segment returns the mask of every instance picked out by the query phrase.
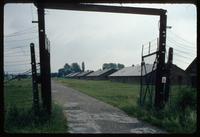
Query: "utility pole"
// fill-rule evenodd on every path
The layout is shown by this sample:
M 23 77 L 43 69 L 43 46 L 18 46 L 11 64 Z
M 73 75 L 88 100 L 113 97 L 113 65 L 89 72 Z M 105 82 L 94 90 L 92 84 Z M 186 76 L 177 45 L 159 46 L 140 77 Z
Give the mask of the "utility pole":
M 140 84 L 140 105 L 143 106 L 142 96 L 143 98 L 142 94 L 143 96 L 143 85 L 142 87 L 143 83 L 143 68 L 144 62 L 143 53 L 144 45 L 142 45 L 141 59 L 141 71 Z
M 39 41 L 40 59 L 40 64 L 41 82 L 41 87 L 42 99 L 43 107 L 47 113 L 48 114 L 50 115 L 51 113 L 51 84 L 50 69 L 50 65 L 49 61 L 50 59 L 46 51 L 47 51 L 47 46 L 45 44 L 45 26 L 44 11 L 44 7 L 42 3 L 37 3 L 38 15 L 38 21 Z
M 149 42 L 149 49 L 148 54 L 150 54 L 151 42 Z
M 33 96 L 33 104 L 34 114 L 37 115 L 39 110 L 39 97 L 38 90 L 37 75 L 36 62 L 35 58 L 35 54 L 34 43 L 31 43 L 30 45 L 31 59 L 32 75 L 32 80 Z
M 169 50 L 168 60 L 166 68 L 167 73 L 166 71 L 166 75 L 167 79 L 166 85 L 165 98 L 165 100 L 164 98 L 165 102 L 168 102 L 170 89 L 171 81 L 170 79 L 172 66 L 173 58 L 173 48 L 170 47 Z
M 165 72 L 165 62 L 166 46 L 166 25 L 167 19 L 166 12 L 162 12 L 162 14 L 160 16 L 160 25 L 159 42 L 159 47 L 157 64 L 156 71 L 156 83 L 155 100 L 155 104 L 154 104 L 157 109 L 158 110 L 164 107 L 164 86 L 166 77 L 165 77 L 163 72 Z

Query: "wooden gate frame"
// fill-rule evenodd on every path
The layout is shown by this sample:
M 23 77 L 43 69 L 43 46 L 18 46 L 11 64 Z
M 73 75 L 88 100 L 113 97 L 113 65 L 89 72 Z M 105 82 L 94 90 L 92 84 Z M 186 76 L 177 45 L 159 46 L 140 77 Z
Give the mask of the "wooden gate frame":
M 33 3 L 37 1 L 35 0 L 1 0 L 0 5 L 0 29 L 1 33 L 0 34 L 0 89 L 1 93 L 0 96 L 1 106 L 3 106 L 4 106 L 4 81 L 4 41 L 3 39 L 4 29 L 3 25 L 4 21 L 4 8 L 5 4 L 10 3 Z M 124 13 L 130 13 L 132 12 L 130 8 L 124 7 L 119 7 L 118 10 L 112 6 L 108 6 L 111 7 L 105 11 L 104 6 L 95 6 L 91 5 L 87 6 L 88 5 L 73 4 L 70 6 L 66 6 L 63 0 L 57 0 L 52 3 L 52 1 L 50 0 L 48 1 L 50 2 L 45 4 L 45 8 L 52 7 L 50 8 L 58 9 L 73 10 L 90 11 L 109 12 L 110 12 L 122 13 L 122 11 L 127 11 Z M 169 1 L 167 2 L 174 3 L 184 3 L 193 4 L 197 5 L 197 0 L 178 0 L 174 1 Z M 92 2 L 88 0 L 86 1 L 82 1 L 84 2 L 88 2 L 92 3 L 97 2 L 111 3 L 114 2 L 118 3 L 122 3 L 122 1 L 120 0 L 114 0 L 116 1 L 110 0 L 99 0 L 97 1 L 93 0 Z M 153 0 L 141 0 L 134 0 L 135 3 L 154 3 L 157 1 Z M 163 55 L 165 54 L 161 53 L 166 51 L 164 50 L 160 50 L 160 58 L 162 55 L 161 64 L 156 68 L 161 68 L 162 70 L 163 59 Z M 158 84 L 159 82 L 160 84 L 162 75 L 161 75 L 157 77 Z M 4 119 L 4 115 L 3 113 L 0 119 L 0 122 L 3 123 Z M 163 41 L 165 41 L 165 38 L 159 41 L 160 45 L 162 45 Z M 158 89 L 162 88 L 162 84 L 159 85 L 157 89 L 160 88 Z M 165 14 L 162 14 L 162 17 L 160 16 L 162 18 L 165 18 Z M 167 24 L 159 23 L 163 26 L 164 26 Z M 159 104 L 160 100 L 155 101 L 158 102 L 155 104 Z M 1 108 L 2 113 L 4 110 L 4 108 L 2 107 Z M 160 48 L 162 49 L 166 46 L 164 45 Z M 73 0 L 72 1 L 68 1 L 68 3 L 70 2 L 74 2 Z M 48 2 L 44 0 L 41 0 L 39 1 L 43 1 Z M 199 15 L 197 11 L 197 18 L 198 16 Z M 3 125 L 1 125 L 2 128 L 0 129 L 3 129 Z M 98 8 L 98 7 L 102 7 L 103 8 Z M 161 2 L 159 1 L 158 1 L 156 2 Z M 162 33 L 159 34 L 162 35 Z M 160 73 L 159 71 L 158 75 Z

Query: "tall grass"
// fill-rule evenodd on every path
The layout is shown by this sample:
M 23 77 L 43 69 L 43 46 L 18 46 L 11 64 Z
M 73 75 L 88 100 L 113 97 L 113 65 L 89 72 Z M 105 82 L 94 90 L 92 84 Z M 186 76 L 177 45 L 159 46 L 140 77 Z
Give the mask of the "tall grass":
M 23 79 L 19 81 L 18 80 L 14 80 L 6 84 L 4 90 L 4 100 L 5 104 L 4 108 L 5 112 L 5 120 L 4 129 L 6 133 L 66 133 L 67 131 L 67 123 L 61 107 L 53 103 L 52 106 L 52 114 L 49 118 L 42 108 L 41 107 L 38 113 L 38 116 L 35 116 L 33 111 L 32 104 L 32 94 L 31 79 Z

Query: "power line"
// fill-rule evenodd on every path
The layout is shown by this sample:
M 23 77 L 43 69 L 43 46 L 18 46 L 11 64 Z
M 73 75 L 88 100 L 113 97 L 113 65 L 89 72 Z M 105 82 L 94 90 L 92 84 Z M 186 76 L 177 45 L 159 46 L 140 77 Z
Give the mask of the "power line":
M 191 63 L 187 62 L 186 61 L 179 58 L 174 58 L 175 63 L 178 59 L 179 62 L 177 63 L 181 63 L 180 62 L 188 65 L 189 64 Z
M 25 33 L 23 32 L 32 30 L 38 26 L 34 26 L 34 27 L 27 28 L 23 30 L 18 31 L 7 35 L 4 35 L 4 37 L 6 37 L 12 35 L 18 34 L 21 33 Z
M 37 31 L 36 30 L 32 32 L 26 32 L 19 34 L 15 34 L 3 37 L 6 38 L 10 38 L 19 36 L 24 35 L 30 34 L 33 33 L 37 34 Z
M 177 52 L 181 53 L 190 57 L 193 57 L 189 55 L 190 53 L 182 51 L 175 49 L 174 48 L 175 52 Z
M 5 73 L 10 73 L 11 74 L 15 73 L 16 76 L 21 75 L 27 75 L 31 73 L 31 71 L 25 71 L 27 72 L 22 71 L 24 72 L 20 72 L 16 71 L 18 72 L 12 71 L 8 71 Z
M 31 73 L 31 69 L 28 70 L 22 73 L 15 76 L 15 77 L 8 80 L 4 82 L 4 84 L 9 83 L 7 82 L 11 81 L 15 79 L 20 75 L 27 75 Z
M 188 48 L 188 50 L 192 50 L 195 51 L 195 49 L 190 47 L 184 46 L 178 45 L 180 44 L 175 43 L 172 41 L 168 39 L 167 42 L 168 42 L 174 45 L 175 46 L 176 46 L 183 49 Z
M 184 58 L 184 59 L 188 58 L 193 59 L 193 57 L 189 56 L 184 56 L 180 54 L 175 51 L 176 53 L 173 55 L 178 56 Z
M 4 64 L 4 66 L 17 66 L 26 65 L 30 65 L 32 63 L 24 63 L 22 64 Z
M 9 47 L 10 50 L 11 49 L 15 49 L 24 47 L 28 47 L 28 45 L 21 45 L 19 46 L 13 47 Z M 8 48 L 8 47 L 5 46 L 5 48 L 9 49 Z
M 4 61 L 4 63 L 11 63 L 24 62 L 30 62 L 30 60 L 17 60 L 15 61 Z
M 24 39 L 12 40 L 5 40 L 5 42 L 16 42 L 21 41 L 32 40 L 39 37 L 33 37 L 31 38 Z
M 194 48 L 194 47 L 190 45 L 183 43 L 185 44 L 178 42 L 176 42 L 178 41 L 172 38 L 168 37 L 168 39 L 178 44 L 179 45 L 183 45 L 190 48 Z M 194 43 L 193 45 L 195 45 Z
M 186 42 L 191 44 L 194 45 L 194 43 L 188 41 L 178 35 L 171 30 L 169 32 L 173 34 L 180 39 L 181 39 Z
M 191 54 L 191 53 L 184 51 L 174 48 L 172 48 L 176 51 L 187 55 L 190 54 Z M 165 46 L 170 48 L 172 46 Z
M 19 54 L 17 55 L 9 55 L 11 56 L 5 55 L 5 57 L 26 57 L 30 56 L 30 54 L 28 55 L 23 55 Z
M 9 47 L 5 46 L 6 51 L 7 50 L 10 49 L 8 50 L 12 50 L 15 49 L 13 50 L 17 49 L 27 47 L 25 48 L 30 48 L 30 46 L 28 45 L 19 45 L 21 46 Z M 39 49 L 40 48 L 36 46 L 35 48 Z
M 28 50 L 24 50 L 22 51 L 8 51 L 4 53 L 7 55 L 19 53 L 23 53 L 24 55 L 24 52 L 27 53 L 31 52 Z
M 193 47 L 180 43 L 179 44 L 176 40 L 169 38 L 166 40 L 174 44 L 185 48 L 192 49 L 194 50 L 195 47 Z
M 182 45 L 189 46 L 187 47 L 192 47 L 196 44 L 189 44 L 179 40 L 180 39 L 174 39 L 174 37 L 168 36 L 168 39 L 170 39 L 176 42 L 177 43 L 181 44 Z
M 19 63 L 22 64 L 22 63 L 29 64 L 32 62 L 28 61 L 20 61 L 22 62 L 19 61 L 17 62 L 6 62 L 3 64 L 10 65 L 18 65 Z

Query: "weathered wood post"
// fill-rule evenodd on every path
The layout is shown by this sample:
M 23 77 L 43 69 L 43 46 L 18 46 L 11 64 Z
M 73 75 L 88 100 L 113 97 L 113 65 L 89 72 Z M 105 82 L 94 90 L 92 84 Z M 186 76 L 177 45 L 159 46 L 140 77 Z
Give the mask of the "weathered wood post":
M 156 109 L 158 110 L 164 107 L 164 96 L 165 84 L 164 82 L 166 78 L 164 72 L 165 74 L 165 62 L 166 46 L 166 28 L 167 20 L 166 11 L 163 11 L 160 15 L 160 21 L 159 44 L 158 58 L 157 62 L 156 73 L 156 82 L 155 99 L 155 105 L 154 103 Z
M 32 81 L 33 97 L 33 104 L 34 114 L 37 115 L 39 110 L 39 95 L 38 90 L 37 75 L 36 62 L 35 58 L 35 54 L 34 43 L 31 43 L 30 46 L 31 55 L 31 59 L 32 75 Z
M 38 21 L 39 41 L 40 59 L 40 69 L 41 89 L 43 105 L 44 110 L 50 115 L 51 113 L 51 83 L 50 66 L 50 57 L 48 53 L 47 54 L 48 47 L 45 42 L 46 37 L 45 34 L 45 25 L 44 12 L 44 8 L 43 3 L 37 3 L 38 15 Z

